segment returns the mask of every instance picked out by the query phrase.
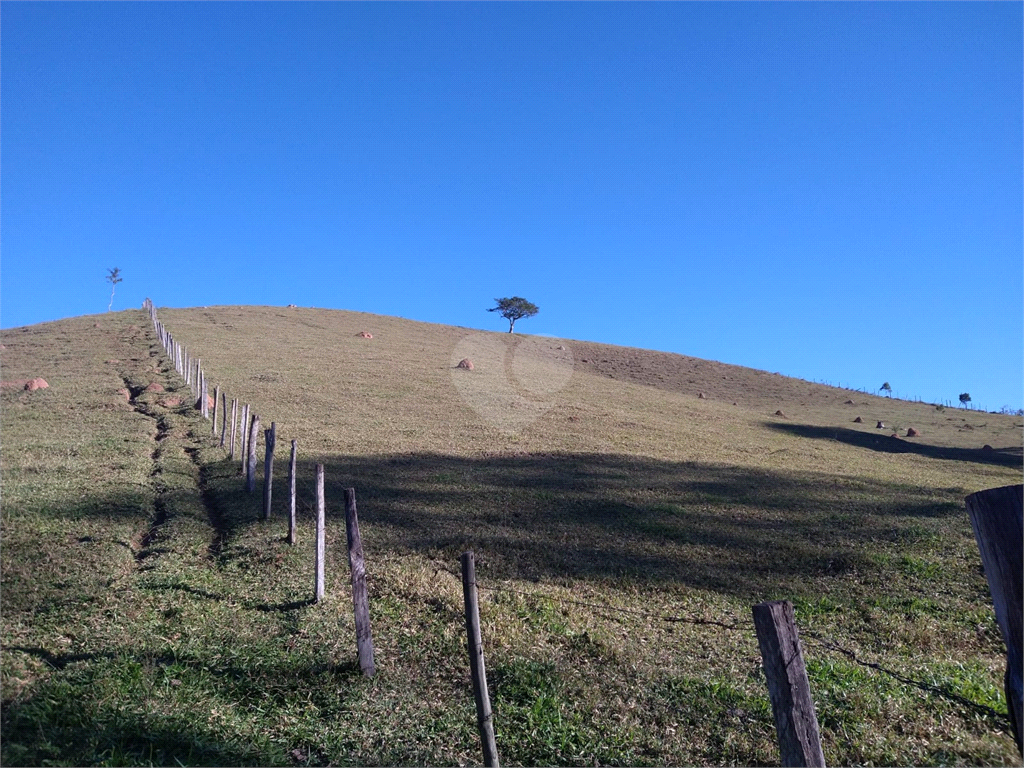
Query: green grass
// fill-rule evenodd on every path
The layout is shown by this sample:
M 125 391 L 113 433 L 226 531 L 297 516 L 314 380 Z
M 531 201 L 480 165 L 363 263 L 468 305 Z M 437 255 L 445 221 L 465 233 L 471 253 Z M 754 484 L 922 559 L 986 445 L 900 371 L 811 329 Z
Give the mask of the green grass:
M 481 759 L 466 653 L 459 554 L 476 551 L 484 642 L 500 757 L 505 764 L 778 764 L 778 750 L 749 607 L 764 599 L 794 601 L 829 764 L 1018 764 L 1005 721 L 856 664 L 810 638 L 816 634 L 894 671 L 1002 712 L 1003 650 L 963 500 L 968 492 L 1020 481 L 1020 419 L 878 398 L 696 359 L 587 343 L 488 335 L 521 375 L 522 407 L 530 407 L 530 368 L 513 357 L 533 344 L 567 346 L 574 360 L 571 378 L 525 421 L 487 419 L 460 394 L 451 358 L 470 331 L 369 315 L 301 309 L 227 307 L 161 311 L 162 320 L 205 364 L 208 376 L 279 429 L 273 520 L 262 521 L 259 493 L 250 495 L 158 347 L 141 312 L 129 311 L 3 331 L 3 380 L 44 376 L 51 387 L 34 393 L 3 389 L 2 502 L 2 739 L 0 762 L 11 765 L 390 765 L 475 764 Z M 357 488 L 378 674 L 365 680 L 356 661 L 342 499 L 349 486 Z M 313 469 L 326 466 L 328 594 L 313 605 Z M 292 437 L 299 442 L 299 543 L 284 542 L 287 451 Z M 915 426 L 923 437 L 895 444 L 872 428 L 876 420 Z M 485 377 L 493 361 L 478 357 L 474 373 Z M 142 393 L 155 380 L 168 391 Z

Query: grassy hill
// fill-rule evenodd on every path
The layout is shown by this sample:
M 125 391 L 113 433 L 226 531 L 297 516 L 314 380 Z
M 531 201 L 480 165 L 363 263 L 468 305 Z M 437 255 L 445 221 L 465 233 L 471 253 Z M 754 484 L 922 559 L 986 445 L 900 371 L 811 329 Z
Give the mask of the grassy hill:
M 203 365 L 210 380 L 278 426 L 274 519 L 262 521 L 259 495 L 244 492 L 237 462 L 228 461 L 139 310 L 73 319 L 2 332 L 4 381 L 44 377 L 48 390 L 2 389 L 2 763 L 7 764 L 467 764 L 481 761 L 464 639 L 458 556 L 469 548 L 477 553 L 484 641 L 500 756 L 505 764 L 778 764 L 778 752 L 749 606 L 770 598 L 794 601 L 829 764 L 1015 764 L 1002 693 L 1004 654 L 962 497 L 974 491 L 1021 481 L 1021 419 L 893 400 L 678 355 L 567 340 L 483 332 L 358 313 L 297 308 L 219 307 L 160 311 L 160 319 Z M 366 681 L 356 666 L 342 498 L 345 487 L 356 487 L 367 567 L 378 674 Z M 312 605 L 313 466 L 327 468 L 328 595 Z M 299 542 L 285 543 L 287 446 L 298 440 Z M 861 664 L 838 648 L 968 702 L 906 683 Z M 467 356 L 474 370 L 454 367 Z

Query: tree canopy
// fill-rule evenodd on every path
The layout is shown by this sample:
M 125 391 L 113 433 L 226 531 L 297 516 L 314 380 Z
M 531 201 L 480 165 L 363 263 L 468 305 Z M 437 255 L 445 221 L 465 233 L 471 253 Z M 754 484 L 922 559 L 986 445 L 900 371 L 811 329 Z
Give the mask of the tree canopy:
M 108 312 L 111 311 L 116 285 L 124 280 L 120 275 L 120 269 L 116 267 L 108 270 L 108 274 L 106 279 L 112 286 L 110 299 L 110 303 L 108 305 Z
M 539 312 L 539 308 L 534 304 L 521 297 L 509 297 L 505 298 L 495 298 L 497 305 L 487 310 L 491 312 L 499 312 L 504 318 L 509 320 L 510 324 L 509 333 L 514 333 L 514 325 L 517 320 L 534 316 Z

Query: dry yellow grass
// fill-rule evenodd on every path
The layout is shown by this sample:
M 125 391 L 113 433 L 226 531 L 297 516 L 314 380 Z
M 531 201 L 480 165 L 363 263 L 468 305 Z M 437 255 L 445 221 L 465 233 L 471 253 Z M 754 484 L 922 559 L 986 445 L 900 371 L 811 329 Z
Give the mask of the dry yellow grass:
M 681 356 L 567 340 L 482 332 L 357 313 L 299 308 L 217 307 L 160 311 L 161 320 L 204 364 L 208 377 L 279 428 L 274 521 L 267 525 L 203 421 L 187 408 L 165 410 L 151 394 L 126 404 L 116 387 L 155 376 L 182 394 L 136 311 L 81 319 L 3 332 L 4 379 L 42 375 L 54 386 L 39 398 L 4 392 L 3 523 L 13 565 L 5 564 L 5 647 L 20 647 L 5 659 L 5 710 L 5 761 L 383 764 L 451 764 L 478 761 L 464 653 L 457 555 L 475 550 L 500 753 L 507 764 L 764 764 L 778 760 L 749 607 L 762 599 L 792 599 L 801 627 L 886 666 L 989 707 L 1001 707 L 1002 650 L 962 497 L 1021 478 L 1021 419 L 891 400 Z M 839 764 L 1013 763 L 1017 760 L 1003 721 L 853 664 L 848 658 L 809 641 L 805 649 L 828 762 Z M 358 489 L 379 672 L 371 683 L 352 675 L 352 622 L 341 579 L 346 570 L 340 498 L 347 485 Z M 331 584 L 325 605 L 309 606 L 312 464 L 327 466 Z M 300 542 L 294 549 L 282 542 L 284 458 L 291 438 L 300 441 Z M 108 562 L 75 563 L 73 529 L 84 518 L 95 538 L 131 540 L 130 549 L 110 548 Z M 81 444 L 73 425 L 44 409 L 46 402 L 90 418 L 99 435 Z M 70 594 L 62 629 L 37 611 L 40 594 Z M 120 569 L 126 593 L 98 594 L 93 573 L 102 566 Z M 65 537 L 46 546 L 46 567 L 31 560 L 32 542 L 51 529 Z M 60 446 L 88 452 L 89 462 L 52 458 Z M 878 421 L 921 436 L 892 438 Z M 474 371 L 454 369 L 463 356 L 474 357 Z M 630 611 L 690 619 L 671 623 Z M 138 535 L 159 534 L 145 550 Z M 95 602 L 75 609 L 77 594 Z

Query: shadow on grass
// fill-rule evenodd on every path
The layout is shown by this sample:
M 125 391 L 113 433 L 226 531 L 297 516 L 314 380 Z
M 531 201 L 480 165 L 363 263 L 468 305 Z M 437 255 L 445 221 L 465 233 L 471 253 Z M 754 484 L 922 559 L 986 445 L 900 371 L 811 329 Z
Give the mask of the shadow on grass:
M 4 738 L 0 755 L 3 765 L 270 765 L 295 764 L 283 747 L 267 733 L 255 738 L 222 725 L 207 711 L 170 706 L 170 692 L 212 705 L 266 708 L 299 697 L 313 701 L 324 711 L 333 713 L 363 695 L 362 674 L 357 663 L 264 663 L 255 666 L 246 657 L 227 663 L 217 656 L 173 652 L 151 653 L 102 653 L 57 655 L 40 648 L 11 646 L 5 652 L 23 652 L 45 660 L 57 671 L 34 685 L 31 696 L 4 703 L 0 718 Z M 153 707 L 154 692 L 167 706 Z
M 812 439 L 833 440 L 857 447 L 881 452 L 902 454 L 909 453 L 937 459 L 980 463 L 1020 468 L 1024 462 L 1024 450 L 1019 447 L 988 450 L 937 446 L 921 442 L 917 439 L 893 437 L 888 431 L 867 432 L 855 430 L 850 428 L 764 422 L 763 426 L 775 431 Z
M 371 565 L 375 553 L 416 554 L 444 562 L 444 568 L 457 571 L 460 552 L 474 549 L 480 574 L 489 579 L 582 579 L 687 586 L 754 600 L 818 594 L 826 581 L 847 575 L 881 578 L 900 577 L 893 562 L 906 553 L 943 557 L 943 537 L 971 534 L 960 489 L 936 489 L 828 473 L 759 469 L 608 454 L 509 454 L 472 458 L 423 453 L 368 457 L 331 457 L 325 462 L 327 511 L 332 525 L 340 525 L 340 547 L 344 552 L 344 488 L 355 486 L 365 549 Z M 267 525 L 253 518 L 252 501 L 234 477 L 209 475 L 231 537 L 246 526 Z M 314 461 L 298 462 L 299 517 L 302 525 L 311 524 Z M 285 498 L 275 499 L 274 524 L 283 525 Z M 960 566 L 942 579 L 963 579 Z

